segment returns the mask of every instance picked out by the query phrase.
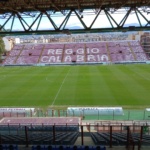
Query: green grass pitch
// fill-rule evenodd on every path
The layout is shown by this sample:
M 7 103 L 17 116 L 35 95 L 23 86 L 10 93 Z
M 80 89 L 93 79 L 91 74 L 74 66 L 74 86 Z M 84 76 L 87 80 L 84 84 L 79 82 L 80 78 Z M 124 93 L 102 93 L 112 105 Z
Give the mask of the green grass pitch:
M 37 67 L 0 67 L 0 106 L 3 107 L 50 107 L 65 106 L 63 107 L 72 106 L 121 106 L 125 108 L 145 108 L 150 107 L 150 65 L 139 65 L 84 65 L 80 66 L 76 65 L 72 66 L 59 66 Z

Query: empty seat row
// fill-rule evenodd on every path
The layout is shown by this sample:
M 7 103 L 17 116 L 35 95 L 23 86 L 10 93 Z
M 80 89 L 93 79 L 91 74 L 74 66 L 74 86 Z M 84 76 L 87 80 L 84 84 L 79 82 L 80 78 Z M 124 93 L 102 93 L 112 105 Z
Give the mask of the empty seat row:
M 58 146 L 54 145 L 33 145 L 32 148 L 32 150 L 106 150 L 106 147 L 104 146 L 84 146 L 82 145 L 83 146 L 79 145 L 68 145 L 70 146 L 62 145 L 56 145 Z
M 94 143 L 97 145 L 101 144 L 108 145 L 110 144 L 110 133 L 102 133 L 96 132 L 92 133 L 91 131 L 91 137 Z M 132 140 L 135 145 L 138 145 L 140 140 L 141 140 L 141 144 L 144 145 L 150 145 L 150 135 L 146 135 L 144 134 L 142 135 L 142 140 L 140 139 L 141 137 L 140 137 L 141 135 L 138 133 L 133 133 L 129 135 L 130 140 Z M 114 145 L 126 145 L 128 141 L 127 140 L 127 134 L 125 133 L 112 133 L 111 138 L 112 136 L 112 141 L 111 139 L 112 145 L 116 146 Z
M 63 125 L 62 126 L 56 125 L 55 127 L 55 131 L 78 131 L 79 129 L 80 128 L 76 125 L 71 125 L 67 126 Z M 53 126 L 49 126 L 51 125 L 47 126 L 43 126 L 45 127 L 41 126 L 36 126 L 28 128 L 29 131 L 53 131 Z
M 4 134 L 1 134 L 1 142 L 4 144 L 12 144 L 25 145 L 27 143 L 31 145 L 36 144 L 54 144 L 58 145 L 63 144 L 67 145 L 68 144 L 74 144 L 77 138 L 78 138 L 79 132 L 59 132 L 55 133 L 55 135 L 54 136 L 52 132 L 47 133 L 49 132 L 35 132 L 31 133 L 28 133 L 28 139 L 25 138 L 27 137 L 23 134 L 10 134 L 12 135 L 6 134 L 8 135 Z
M 18 150 L 18 145 L 11 145 L 1 144 L 0 146 L 0 150 Z

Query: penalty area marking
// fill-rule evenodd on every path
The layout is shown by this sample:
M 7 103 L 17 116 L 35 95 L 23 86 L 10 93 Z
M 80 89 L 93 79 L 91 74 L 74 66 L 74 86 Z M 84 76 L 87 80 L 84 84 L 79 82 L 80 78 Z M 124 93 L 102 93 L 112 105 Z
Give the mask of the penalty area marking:
M 70 69 L 69 68 L 68 72 L 62 82 L 58 90 L 52 103 L 51 106 L 53 106 L 56 100 L 56 99 L 58 96 L 65 81 L 69 73 Z

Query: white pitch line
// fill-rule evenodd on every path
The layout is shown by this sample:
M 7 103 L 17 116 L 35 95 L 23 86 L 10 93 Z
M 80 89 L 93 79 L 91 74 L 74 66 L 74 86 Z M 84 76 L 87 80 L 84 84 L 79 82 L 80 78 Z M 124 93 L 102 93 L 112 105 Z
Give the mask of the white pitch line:
M 58 97 L 59 93 L 60 92 L 63 85 L 69 73 L 69 69 L 68 72 L 63 80 L 57 93 L 51 105 L 52 106 L 53 106 L 55 102 L 57 97 Z

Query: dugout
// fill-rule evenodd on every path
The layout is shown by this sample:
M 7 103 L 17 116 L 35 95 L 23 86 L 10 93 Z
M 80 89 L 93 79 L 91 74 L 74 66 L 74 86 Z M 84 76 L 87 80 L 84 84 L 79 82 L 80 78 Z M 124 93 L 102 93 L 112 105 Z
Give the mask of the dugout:
M 67 112 L 69 115 L 76 116 L 93 115 L 122 115 L 124 114 L 123 111 L 122 107 L 68 107 L 67 110 Z

